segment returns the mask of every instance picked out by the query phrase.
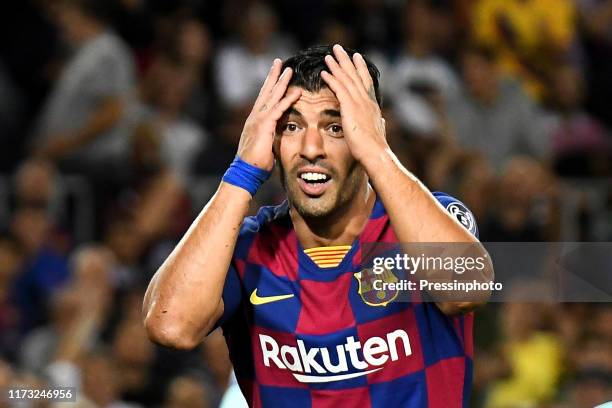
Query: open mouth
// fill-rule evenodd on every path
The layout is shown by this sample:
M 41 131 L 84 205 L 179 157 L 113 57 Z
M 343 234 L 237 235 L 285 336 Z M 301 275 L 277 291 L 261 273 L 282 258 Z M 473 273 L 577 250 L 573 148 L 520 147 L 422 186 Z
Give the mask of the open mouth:
M 332 179 L 330 175 L 326 173 L 316 170 L 303 170 L 298 173 L 298 183 L 304 193 L 310 196 L 316 197 L 322 195 L 331 183 Z

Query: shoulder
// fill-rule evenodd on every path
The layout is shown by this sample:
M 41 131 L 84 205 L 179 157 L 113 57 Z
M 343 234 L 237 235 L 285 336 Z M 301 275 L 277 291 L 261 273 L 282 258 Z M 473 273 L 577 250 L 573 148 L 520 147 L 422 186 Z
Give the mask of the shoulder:
M 234 252 L 234 259 L 246 259 L 251 251 L 254 244 L 259 248 L 271 246 L 273 241 L 281 239 L 291 228 L 288 210 L 288 204 L 286 201 L 281 204 L 276 206 L 264 206 L 260 208 L 256 215 L 245 217 L 241 225 Z
M 242 238 L 254 235 L 261 232 L 272 224 L 282 223 L 287 221 L 289 207 L 286 201 L 276 206 L 264 206 L 259 209 L 256 215 L 247 217 L 243 221 L 239 234 L 239 239 Z
M 452 215 L 467 229 L 475 236 L 478 237 L 478 230 L 476 221 L 474 216 L 465 204 L 450 195 L 443 192 L 433 192 L 432 194 L 445 209 Z

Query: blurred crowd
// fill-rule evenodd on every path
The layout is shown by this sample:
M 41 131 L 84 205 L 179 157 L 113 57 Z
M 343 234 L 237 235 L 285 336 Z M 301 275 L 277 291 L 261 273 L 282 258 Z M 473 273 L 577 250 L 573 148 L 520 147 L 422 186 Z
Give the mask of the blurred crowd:
M 431 188 L 458 196 L 475 214 L 483 241 L 612 241 L 612 0 L 301 0 L 287 1 L 27 0 L 3 5 L 0 15 L 0 350 L 0 389 L 8 385 L 71 385 L 79 388 L 79 407 L 212 407 L 218 404 L 230 378 L 231 367 L 222 335 L 218 330 L 193 352 L 177 352 L 150 344 L 141 320 L 141 300 L 149 280 L 210 196 L 234 156 L 244 120 L 274 57 L 285 58 L 307 45 L 338 43 L 364 52 L 379 66 L 388 138 L 399 159 Z M 612 309 L 609 304 L 539 304 L 490 305 L 477 314 L 474 406 L 492 408 L 547 407 L 554 408 L 589 407 L 612 399 Z M 254 200 L 252 209 L 284 199 L 279 182 L 271 179 Z

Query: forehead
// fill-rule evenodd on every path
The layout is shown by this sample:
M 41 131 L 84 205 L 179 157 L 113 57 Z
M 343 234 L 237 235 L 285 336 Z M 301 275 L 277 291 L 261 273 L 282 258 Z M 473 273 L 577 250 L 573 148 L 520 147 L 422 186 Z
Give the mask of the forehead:
M 332 91 L 329 88 L 325 87 L 318 91 L 313 92 L 302 89 L 302 93 L 299 99 L 291 107 L 304 115 L 311 114 L 318 114 L 326 110 L 339 110 L 340 106 L 338 99 Z M 289 87 L 289 90 L 293 87 Z

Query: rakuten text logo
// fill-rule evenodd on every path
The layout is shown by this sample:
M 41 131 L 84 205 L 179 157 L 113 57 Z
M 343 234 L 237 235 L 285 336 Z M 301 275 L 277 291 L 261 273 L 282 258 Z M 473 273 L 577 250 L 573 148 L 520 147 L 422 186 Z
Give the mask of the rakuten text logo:
M 389 360 L 396 361 L 402 356 L 408 356 L 412 354 L 410 343 L 408 335 L 404 330 L 399 329 L 385 335 L 387 337 L 370 337 L 363 345 L 352 336 L 347 337 L 345 343 L 337 345 L 335 351 L 337 364 L 333 364 L 329 349 L 325 347 L 306 348 L 303 340 L 297 340 L 297 347 L 286 345 L 279 346 L 275 339 L 267 335 L 259 334 L 260 343 L 263 354 L 263 364 L 269 368 L 273 364 L 280 369 L 290 370 L 295 378 L 302 383 L 319 383 L 337 381 L 363 376 L 384 369 L 383 365 Z M 360 371 L 349 373 L 349 362 L 351 367 Z M 322 365 L 315 360 L 320 354 Z M 362 351 L 363 361 L 358 354 L 358 350 Z

